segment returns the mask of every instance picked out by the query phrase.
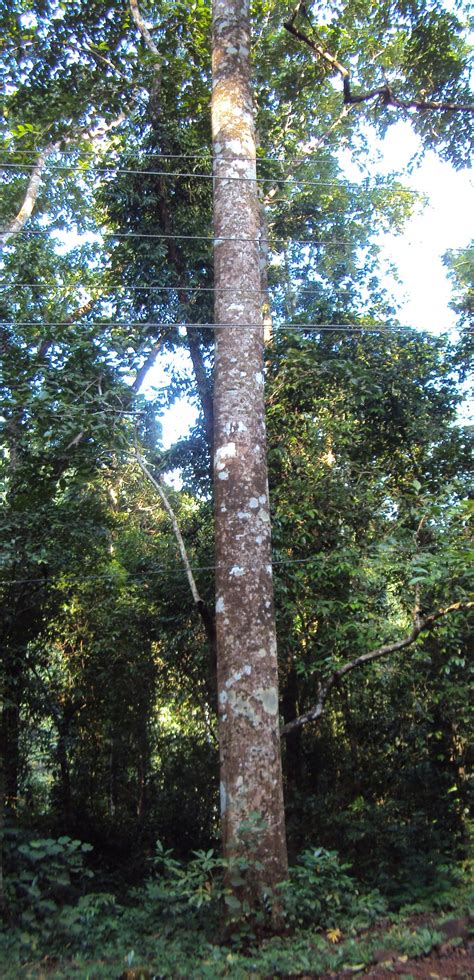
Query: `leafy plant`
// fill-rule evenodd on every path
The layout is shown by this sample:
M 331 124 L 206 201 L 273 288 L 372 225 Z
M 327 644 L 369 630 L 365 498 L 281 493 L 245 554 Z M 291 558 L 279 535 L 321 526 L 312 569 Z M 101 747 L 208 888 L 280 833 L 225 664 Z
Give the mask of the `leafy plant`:
M 340 862 L 337 852 L 320 848 L 304 851 L 295 867 L 291 868 L 288 881 L 283 884 L 281 890 L 288 920 L 294 925 L 309 925 L 334 926 L 345 917 L 356 918 L 370 922 L 385 910 L 385 904 L 381 895 L 376 891 L 361 895 L 354 879 L 349 876 L 350 864 Z

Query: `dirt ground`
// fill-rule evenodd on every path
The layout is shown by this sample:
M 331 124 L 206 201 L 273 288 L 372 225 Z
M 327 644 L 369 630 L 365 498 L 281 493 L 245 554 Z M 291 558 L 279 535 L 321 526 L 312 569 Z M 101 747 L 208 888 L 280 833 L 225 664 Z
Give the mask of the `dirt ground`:
M 363 972 L 346 971 L 338 973 L 329 974 L 319 980 L 344 980 L 350 977 L 370 978 L 374 980 L 397 976 L 406 980 L 413 978 L 431 978 L 431 980 L 447 980 L 447 978 L 459 978 L 459 980 L 474 980 L 474 943 L 471 942 L 456 948 L 443 948 L 428 955 L 410 959 L 393 957 L 377 965 L 373 965 Z

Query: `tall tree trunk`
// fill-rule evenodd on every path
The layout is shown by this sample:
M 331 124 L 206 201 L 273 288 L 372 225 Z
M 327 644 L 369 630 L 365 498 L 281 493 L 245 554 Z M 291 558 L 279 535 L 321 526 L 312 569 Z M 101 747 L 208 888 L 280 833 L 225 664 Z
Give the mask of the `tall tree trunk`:
M 212 114 L 214 163 L 215 305 L 216 337 L 214 463 L 216 522 L 216 614 L 223 851 L 226 857 L 250 855 L 259 869 L 250 874 L 239 895 L 254 907 L 263 893 L 285 877 L 287 866 L 279 732 L 277 657 L 274 615 L 264 407 L 263 324 L 260 296 L 259 235 L 260 219 L 256 180 L 255 143 L 249 57 L 250 39 L 248 0 L 213 0 L 213 85 Z

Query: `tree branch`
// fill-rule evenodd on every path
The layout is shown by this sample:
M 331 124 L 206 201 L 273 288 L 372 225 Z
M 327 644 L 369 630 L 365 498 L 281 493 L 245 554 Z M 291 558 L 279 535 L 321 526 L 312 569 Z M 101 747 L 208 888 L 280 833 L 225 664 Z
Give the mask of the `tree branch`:
M 76 322 L 92 309 L 100 297 L 97 296 L 88 300 L 74 311 L 70 316 L 66 318 L 63 322 L 66 327 Z M 42 341 L 36 354 L 35 361 L 42 361 L 45 357 L 51 347 L 54 343 L 53 339 L 49 338 Z
M 40 152 L 29 179 L 26 193 L 22 204 L 16 216 L 0 234 L 0 248 L 5 247 L 11 237 L 21 231 L 26 223 L 30 218 L 35 206 L 42 180 L 42 175 L 48 158 L 58 147 L 58 143 L 51 143 L 44 150 Z
M 137 448 L 135 451 L 135 458 L 142 471 L 157 492 L 172 524 L 173 532 L 177 542 L 194 602 L 199 607 L 203 602 L 199 594 L 191 568 L 183 538 L 176 517 L 167 497 L 159 483 L 148 468 L 143 457 Z
M 415 109 L 420 112 L 433 111 L 464 112 L 474 112 L 474 104 L 460 104 L 438 101 L 398 98 L 388 83 L 364 93 L 352 95 L 349 70 L 344 66 L 329 52 L 325 48 L 319 40 L 314 40 L 294 25 L 299 14 L 305 11 L 305 6 L 300 1 L 290 19 L 284 23 L 284 28 L 298 40 L 307 45 L 315 55 L 328 63 L 343 78 L 343 100 L 345 106 L 357 105 L 367 101 L 378 100 L 385 106 L 391 106 L 404 109 Z
M 401 650 L 413 644 L 421 632 L 428 630 L 441 618 L 455 612 L 465 611 L 474 608 L 474 601 L 466 602 L 461 601 L 437 610 L 423 619 L 416 617 L 412 632 L 404 639 L 383 645 L 350 661 L 337 670 L 325 681 L 319 684 L 316 704 L 308 711 L 282 727 L 280 734 L 284 736 L 312 721 L 316 721 L 322 716 L 327 698 L 335 685 L 344 676 L 358 667 L 370 662 Z
M 138 393 L 147 373 L 153 366 L 156 360 L 158 354 L 162 346 L 163 339 L 163 336 L 153 347 L 149 354 L 147 355 L 143 364 L 138 370 L 130 389 L 135 393 Z
M 139 9 L 137 0 L 130 0 L 130 8 L 133 20 L 144 41 L 145 44 L 148 49 L 162 65 L 163 60 L 159 51 L 147 27 Z
M 0 234 L 0 249 L 4 248 L 13 235 L 20 233 L 31 216 L 35 207 L 42 180 L 43 173 L 48 159 L 54 152 L 60 150 L 62 146 L 71 144 L 82 138 L 87 138 L 94 141 L 101 138 L 112 129 L 117 127 L 126 117 L 125 113 L 121 112 L 118 117 L 108 124 L 102 123 L 93 128 L 89 126 L 65 138 L 50 144 L 39 153 L 36 163 L 32 170 L 23 202 L 17 214 Z
M 209 644 L 211 659 L 211 675 L 208 686 L 211 695 L 215 695 L 216 657 L 216 638 L 214 617 L 199 594 L 188 557 L 185 544 L 176 517 L 169 501 L 160 484 L 149 470 L 143 457 L 136 446 L 134 457 L 146 477 L 156 490 L 171 522 L 173 530 L 179 549 L 194 602 L 200 615 Z

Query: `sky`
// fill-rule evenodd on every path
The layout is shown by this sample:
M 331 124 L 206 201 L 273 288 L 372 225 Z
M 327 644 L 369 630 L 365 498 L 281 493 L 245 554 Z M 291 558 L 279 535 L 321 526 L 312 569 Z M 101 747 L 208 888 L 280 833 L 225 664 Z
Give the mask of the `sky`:
M 447 250 L 466 247 L 473 238 L 474 182 L 472 172 L 468 170 L 454 171 L 451 165 L 440 160 L 434 152 L 427 152 L 420 165 L 411 170 L 411 162 L 420 149 L 419 140 L 408 122 L 401 121 L 390 128 L 383 141 L 372 139 L 370 153 L 366 161 L 364 174 L 352 163 L 349 155 L 342 150 L 340 160 L 347 179 L 356 181 L 366 176 L 399 172 L 406 185 L 427 195 L 429 204 L 408 221 L 402 235 L 382 234 L 379 241 L 381 249 L 380 267 L 383 274 L 384 264 L 394 263 L 398 272 L 398 282 L 388 275 L 385 281 L 396 301 L 400 305 L 398 318 L 403 325 L 430 331 L 436 334 L 455 328 L 456 316 L 448 305 L 452 297 L 451 285 L 441 258 Z M 180 437 L 186 435 L 196 416 L 195 409 L 182 399 L 162 416 L 163 443 L 166 448 Z M 152 389 L 167 384 L 167 362 L 158 363 L 147 377 L 144 393 L 151 393 Z M 183 366 L 188 362 L 183 352 Z

